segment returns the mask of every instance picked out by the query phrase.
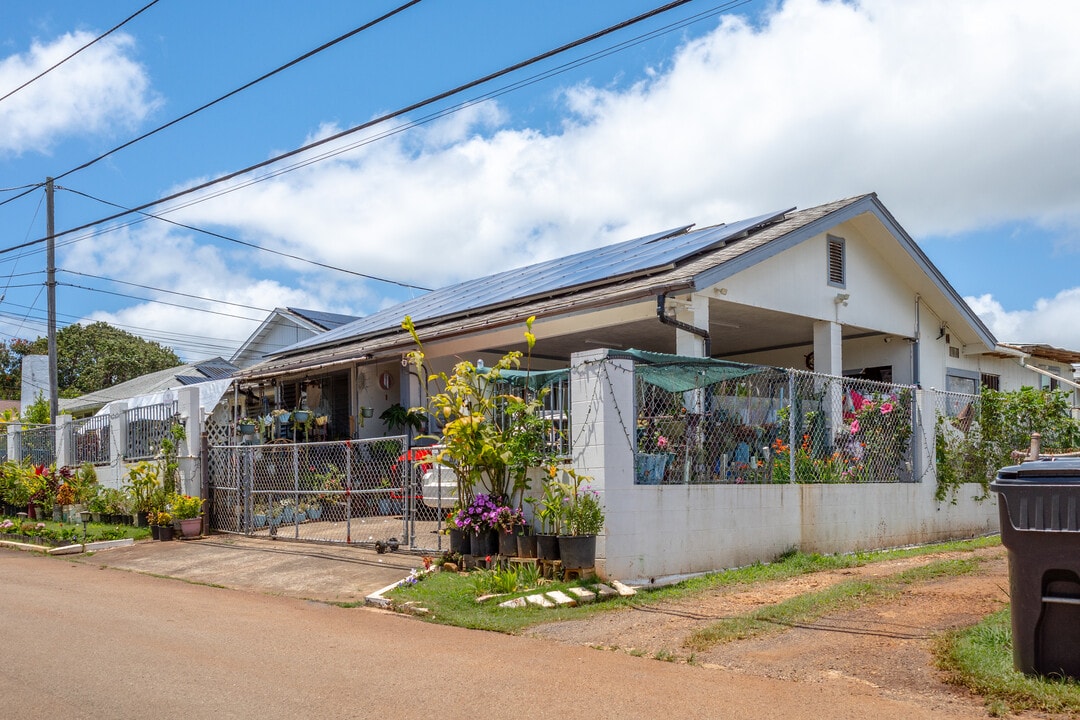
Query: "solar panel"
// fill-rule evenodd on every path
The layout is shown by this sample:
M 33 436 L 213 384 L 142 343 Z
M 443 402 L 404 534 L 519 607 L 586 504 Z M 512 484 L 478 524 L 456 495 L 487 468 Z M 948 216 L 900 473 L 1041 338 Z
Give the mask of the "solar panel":
M 715 226 L 691 232 L 689 225 L 471 280 L 436 290 L 292 345 L 283 352 L 338 342 L 353 341 L 374 333 L 398 328 L 407 314 L 417 323 L 439 318 L 460 315 L 468 312 L 629 276 L 643 274 L 678 262 L 707 250 L 714 249 L 757 228 L 782 218 L 788 210 L 758 216 L 731 224 Z

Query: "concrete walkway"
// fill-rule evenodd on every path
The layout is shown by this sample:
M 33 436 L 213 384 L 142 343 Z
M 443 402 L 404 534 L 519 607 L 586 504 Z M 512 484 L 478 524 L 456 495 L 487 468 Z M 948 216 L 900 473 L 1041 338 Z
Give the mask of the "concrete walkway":
M 378 554 L 374 550 L 352 546 L 292 542 L 285 540 L 256 539 L 226 535 L 214 535 L 199 540 L 164 542 L 149 541 L 68 558 L 80 563 L 184 580 L 189 582 L 296 598 L 338 603 L 362 603 L 365 596 L 406 577 L 413 568 L 422 567 L 422 557 L 399 551 Z

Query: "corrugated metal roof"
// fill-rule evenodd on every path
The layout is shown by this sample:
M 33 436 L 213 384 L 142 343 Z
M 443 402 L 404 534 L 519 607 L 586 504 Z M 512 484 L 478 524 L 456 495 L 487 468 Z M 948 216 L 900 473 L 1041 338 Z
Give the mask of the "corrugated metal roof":
M 725 243 L 755 229 L 783 218 L 787 210 L 762 215 L 735 223 L 710 227 L 691 232 L 688 225 L 465 282 L 434 291 L 295 344 L 278 354 L 290 353 L 303 349 L 342 343 L 383 331 L 399 329 L 403 318 L 408 315 L 417 323 L 435 319 L 444 319 L 536 298 L 657 271 L 698 254 L 721 246 Z

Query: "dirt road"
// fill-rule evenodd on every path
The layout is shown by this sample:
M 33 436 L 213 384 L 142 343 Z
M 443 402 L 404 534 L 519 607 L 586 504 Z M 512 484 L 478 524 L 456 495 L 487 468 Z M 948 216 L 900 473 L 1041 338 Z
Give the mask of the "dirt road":
M 4 672 L 0 674 L 0 705 L 16 714 L 73 718 L 142 718 L 162 715 L 207 718 L 273 718 L 291 716 L 337 718 L 465 718 L 514 716 L 561 719 L 583 715 L 608 718 L 867 718 L 986 718 L 977 699 L 930 705 L 917 697 L 885 693 L 860 679 L 843 675 L 781 678 L 741 671 L 670 663 L 571 644 L 430 625 L 413 619 L 366 609 L 349 609 L 284 597 L 210 587 L 87 564 L 0 550 L 0 615 L 3 619 Z

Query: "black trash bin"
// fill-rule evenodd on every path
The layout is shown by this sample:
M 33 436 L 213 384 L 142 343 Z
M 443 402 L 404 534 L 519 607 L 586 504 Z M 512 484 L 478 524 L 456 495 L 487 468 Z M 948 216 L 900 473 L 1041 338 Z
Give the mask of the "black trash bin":
M 1014 665 L 1021 673 L 1080 678 L 1080 458 L 1062 458 L 1029 462 L 1000 469 L 989 489 L 999 494 L 999 512 L 1002 542 L 1008 551 Z

